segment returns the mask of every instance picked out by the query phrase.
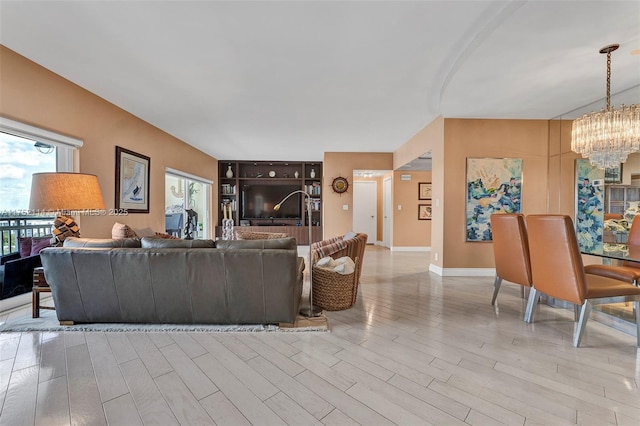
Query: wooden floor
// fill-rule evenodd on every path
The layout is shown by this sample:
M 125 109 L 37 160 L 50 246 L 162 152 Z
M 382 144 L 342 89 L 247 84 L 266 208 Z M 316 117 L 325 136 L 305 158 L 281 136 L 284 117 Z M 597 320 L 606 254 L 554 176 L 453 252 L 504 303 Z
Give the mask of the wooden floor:
M 496 310 L 490 306 L 492 278 L 439 277 L 428 272 L 426 253 L 393 252 L 369 245 L 366 252 L 361 287 L 356 306 L 350 310 L 327 313 L 331 333 L 5 333 L 0 336 L 0 425 L 46 425 L 231 424 L 420 425 L 424 424 L 451 425 L 615 424 L 640 425 L 640 359 L 634 337 L 593 321 L 588 324 L 582 347 L 576 350 L 571 343 L 573 329 L 572 312 L 540 305 L 534 325 L 522 322 L 524 307 L 518 287 L 504 283 Z

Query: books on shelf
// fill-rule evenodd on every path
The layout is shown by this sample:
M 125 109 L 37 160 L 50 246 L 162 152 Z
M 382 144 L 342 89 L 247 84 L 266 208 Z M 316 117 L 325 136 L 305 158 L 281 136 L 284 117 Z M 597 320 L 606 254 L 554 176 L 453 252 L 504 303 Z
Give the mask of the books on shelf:
M 224 195 L 235 195 L 236 193 L 236 185 L 234 184 L 221 184 L 221 194 Z
M 227 210 L 231 205 L 231 210 L 233 211 L 237 210 L 237 201 L 234 199 L 226 198 L 222 198 L 221 202 L 221 206 L 220 208 L 223 212 L 226 206 Z
M 314 182 L 314 183 L 306 185 L 305 186 L 305 191 L 311 195 L 320 195 L 321 193 L 321 187 L 319 182 Z

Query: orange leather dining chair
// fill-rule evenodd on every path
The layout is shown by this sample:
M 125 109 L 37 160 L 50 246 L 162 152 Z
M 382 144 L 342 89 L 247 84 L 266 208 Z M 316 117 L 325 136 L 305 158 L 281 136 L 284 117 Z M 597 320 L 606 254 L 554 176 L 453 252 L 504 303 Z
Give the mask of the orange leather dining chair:
M 626 281 L 637 286 L 640 281 L 640 263 L 627 261 L 623 261 L 621 265 L 609 265 L 599 264 L 585 265 L 585 272 L 589 274 L 599 275 Z M 630 228 L 627 243 L 629 245 L 640 246 L 640 214 L 634 218 Z
M 503 280 L 518 284 L 524 287 L 530 287 L 532 284 L 532 279 L 527 231 L 526 229 L 524 215 L 520 214 L 494 214 L 490 217 L 493 242 L 493 246 L 496 272 L 496 276 L 494 282 L 494 290 L 491 304 L 494 305 Z
M 640 347 L 640 288 L 627 282 L 603 276 L 585 273 L 577 241 L 573 223 L 570 217 L 565 215 L 529 215 L 526 219 L 529 236 L 529 244 L 533 284 L 529 297 L 525 314 L 525 322 L 533 322 L 534 310 L 541 293 L 580 306 L 580 314 L 573 341 L 575 347 L 579 347 L 593 304 L 633 301 L 637 328 L 637 346 Z

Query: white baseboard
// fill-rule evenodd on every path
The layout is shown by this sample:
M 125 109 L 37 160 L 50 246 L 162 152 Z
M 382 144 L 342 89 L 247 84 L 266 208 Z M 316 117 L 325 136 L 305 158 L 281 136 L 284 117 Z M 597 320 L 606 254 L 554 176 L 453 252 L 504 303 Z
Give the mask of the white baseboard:
M 431 264 L 430 263 L 429 270 L 429 271 L 434 273 L 440 276 L 443 276 L 443 268 L 439 266 Z
M 430 252 L 432 247 L 428 246 L 408 246 L 404 247 L 402 246 L 392 246 L 390 250 L 392 251 L 396 251 L 401 252 L 399 251 L 408 252 Z
M 431 264 L 428 270 L 441 276 L 482 276 L 491 277 L 495 276 L 495 268 L 444 268 Z

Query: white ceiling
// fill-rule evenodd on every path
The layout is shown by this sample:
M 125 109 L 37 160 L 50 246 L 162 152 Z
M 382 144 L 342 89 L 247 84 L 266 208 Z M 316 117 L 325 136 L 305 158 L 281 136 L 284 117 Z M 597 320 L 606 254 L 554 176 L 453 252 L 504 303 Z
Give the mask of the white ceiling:
M 0 6 L 0 43 L 55 72 L 218 159 L 322 161 L 324 151 L 351 152 L 392 152 L 437 116 L 491 118 L 551 118 L 604 97 L 606 58 L 597 51 L 611 42 L 622 46 L 613 56 L 612 93 L 640 86 L 640 55 L 630 54 L 640 47 L 640 1 L 350 1 L 127 1 L 1 1 Z

